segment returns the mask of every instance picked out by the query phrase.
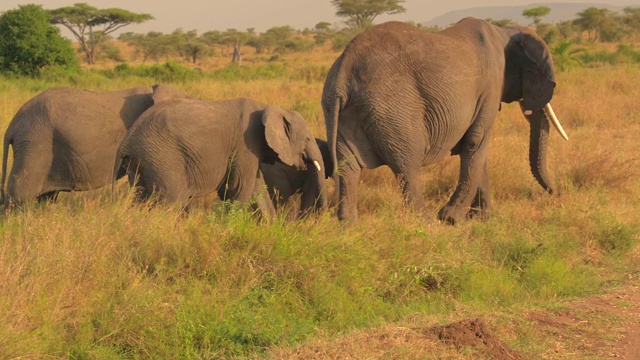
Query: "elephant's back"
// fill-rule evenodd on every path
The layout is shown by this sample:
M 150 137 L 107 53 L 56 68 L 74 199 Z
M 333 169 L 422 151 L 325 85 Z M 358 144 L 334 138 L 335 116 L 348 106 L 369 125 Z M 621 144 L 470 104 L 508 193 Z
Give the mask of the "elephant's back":
M 223 144 L 233 144 L 238 142 L 238 138 L 241 134 L 231 121 L 238 121 L 238 110 L 225 107 L 225 111 L 218 109 L 219 103 L 190 99 L 174 99 L 164 101 L 148 109 L 134 124 L 129 130 L 123 139 L 121 147 L 125 153 L 129 153 L 140 161 L 152 167 L 162 167 L 163 159 L 190 158 L 203 158 L 212 147 L 228 147 Z
M 14 118 L 11 123 L 24 123 L 26 128 L 40 125 L 49 127 L 60 133 L 81 133 L 87 135 L 92 133 L 92 129 L 97 128 L 107 131 L 120 130 L 123 136 L 125 126 L 121 115 L 123 106 L 127 100 L 125 96 L 119 95 L 113 96 L 109 93 L 100 93 L 71 88 L 52 88 L 45 91 L 36 96 L 23 105 Z
M 122 143 L 120 152 L 124 156 L 129 156 L 144 177 L 149 177 L 149 181 L 159 183 L 166 191 L 179 179 L 193 196 L 215 191 L 222 180 L 227 169 L 228 154 L 233 154 L 232 148 L 243 141 L 237 137 L 242 134 L 233 125 L 232 121 L 238 121 L 239 109 L 231 109 L 232 103 L 218 102 L 210 102 L 192 99 L 174 99 L 161 102 L 147 110 L 128 131 Z

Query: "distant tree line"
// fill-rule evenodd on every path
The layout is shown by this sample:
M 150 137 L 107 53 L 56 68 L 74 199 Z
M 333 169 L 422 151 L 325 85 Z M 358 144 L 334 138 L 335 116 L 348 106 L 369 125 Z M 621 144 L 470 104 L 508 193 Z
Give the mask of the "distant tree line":
M 333 29 L 329 22 L 320 22 L 313 28 L 306 28 L 302 30 L 296 30 L 287 25 L 273 27 L 262 33 L 257 33 L 252 27 L 244 31 L 233 29 L 228 29 L 224 31 L 213 30 L 198 34 L 196 30 L 185 31 L 180 28 L 168 34 L 154 31 L 143 34 L 130 32 L 122 33 L 117 39 L 126 43 L 134 48 L 136 57 L 145 62 L 149 60 L 158 61 L 177 56 L 184 58 L 194 64 L 204 56 L 213 55 L 231 56 L 234 47 L 239 46 L 254 48 L 257 54 L 279 54 L 309 51 L 318 46 L 323 46 L 330 41 L 333 49 L 340 50 L 359 31 L 351 28 Z
M 337 51 L 342 50 L 354 36 L 372 26 L 376 17 L 383 14 L 396 14 L 406 11 L 402 5 L 405 0 L 329 0 L 336 9 L 336 15 L 345 19 L 346 26 L 341 27 L 327 22 L 319 22 L 312 28 L 297 30 L 287 25 L 273 27 L 261 33 L 252 28 L 244 30 L 228 29 L 224 31 L 212 30 L 200 34 L 195 30 L 177 29 L 167 34 L 155 31 L 144 33 L 123 32 L 117 38 L 133 47 L 135 57 L 143 62 L 152 61 L 158 62 L 180 57 L 195 65 L 204 57 L 211 55 L 224 56 L 236 61 L 240 59 L 239 47 L 253 47 L 257 54 L 271 54 L 273 59 L 284 53 L 309 51 L 318 46 L 328 46 Z M 131 24 L 143 22 L 153 18 L 150 14 L 137 14 L 121 9 L 99 9 L 83 3 L 78 3 L 71 6 L 46 11 L 39 5 L 26 5 L 0 14 L 0 72 L 36 76 L 40 69 L 50 66 L 61 66 L 69 68 L 79 68 L 70 43 L 60 35 L 59 29 L 51 25 L 60 25 L 70 30 L 78 42 L 78 49 L 88 64 L 93 64 L 99 57 L 112 59 L 117 62 L 125 62 L 120 52 L 120 48 L 113 43 L 113 32 Z M 561 64 L 579 64 L 585 53 L 580 44 L 604 42 L 617 42 L 629 39 L 640 39 L 640 7 L 627 7 L 620 13 L 603 8 L 590 7 L 578 13 L 576 18 L 554 24 L 545 23 L 544 18 L 552 11 L 548 7 L 540 6 L 524 10 L 522 15 L 531 20 L 530 24 L 549 45 Z M 498 26 L 520 25 L 509 19 L 497 20 L 485 19 Z M 408 22 L 425 31 L 432 32 L 442 30 L 438 27 L 427 27 L 412 22 Z M 625 51 L 634 51 L 628 46 Z
M 553 24 L 546 23 L 541 20 L 552 11 L 549 7 L 542 6 L 523 10 L 522 15 L 532 20 L 529 25 L 535 27 L 539 35 L 549 44 L 559 40 L 569 40 L 577 42 L 587 41 L 594 42 L 613 42 L 637 38 L 640 34 L 640 7 L 628 7 L 623 9 L 622 13 L 617 12 L 604 8 L 590 7 L 578 13 L 575 19 L 563 21 Z M 485 19 L 498 26 L 520 25 L 509 19 L 496 20 L 491 19 Z
M 541 6 L 524 10 L 522 15 L 531 20 L 530 26 L 535 27 L 537 34 L 545 40 L 552 52 L 556 68 L 561 71 L 574 67 L 581 66 L 585 63 L 594 61 L 615 63 L 629 61 L 636 63 L 640 62 L 640 51 L 633 49 L 631 45 L 620 44 L 614 53 L 607 53 L 603 51 L 596 52 L 590 51 L 581 45 L 640 40 L 640 7 L 625 7 L 621 13 L 604 8 L 590 7 L 578 13 L 576 18 L 552 24 L 543 22 L 543 18 L 550 13 L 551 9 L 545 6 Z M 508 19 L 500 20 L 486 19 L 496 25 L 500 26 L 519 25 Z

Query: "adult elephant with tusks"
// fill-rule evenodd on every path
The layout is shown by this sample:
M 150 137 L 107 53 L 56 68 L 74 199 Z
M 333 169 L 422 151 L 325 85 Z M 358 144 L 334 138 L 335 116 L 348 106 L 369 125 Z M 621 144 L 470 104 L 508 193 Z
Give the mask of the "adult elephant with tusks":
M 419 172 L 422 166 L 435 162 L 448 154 L 460 156 L 460 169 L 458 185 L 449 201 L 438 213 L 439 219 L 452 224 L 474 214 L 484 215 L 491 207 L 487 155 L 487 148 L 494 120 L 502 102 L 518 101 L 530 126 L 530 164 L 534 177 L 547 192 L 554 192 L 547 170 L 547 153 L 550 119 L 562 136 L 567 139 L 549 104 L 556 84 L 551 54 L 545 43 L 530 29 L 515 26 L 498 27 L 481 20 L 465 18 L 452 27 L 436 33 L 427 33 L 415 27 L 399 22 L 384 23 L 356 36 L 332 66 L 324 84 L 322 103 L 326 124 L 328 141 L 334 164 L 339 164 L 337 187 L 339 193 L 338 218 L 345 220 L 357 220 L 357 188 L 361 169 L 388 165 L 403 185 L 404 200 L 420 211 L 424 210 L 423 185 Z
M 325 202 L 323 161 L 321 153 L 308 125 L 298 113 L 272 105 L 265 105 L 250 99 L 239 99 L 219 101 L 207 101 L 191 99 L 174 99 L 162 102 L 146 111 L 128 131 L 118 149 L 114 166 L 114 180 L 121 165 L 127 168 L 130 185 L 138 187 L 141 199 L 147 198 L 155 193 L 162 202 L 186 204 L 190 201 L 216 192 L 220 198 L 244 202 L 254 199 L 254 205 L 266 219 L 274 217 L 275 210 L 265 186 L 264 176 L 260 170 L 260 162 L 280 162 L 300 170 L 313 169 L 319 189 L 317 203 L 322 206 Z

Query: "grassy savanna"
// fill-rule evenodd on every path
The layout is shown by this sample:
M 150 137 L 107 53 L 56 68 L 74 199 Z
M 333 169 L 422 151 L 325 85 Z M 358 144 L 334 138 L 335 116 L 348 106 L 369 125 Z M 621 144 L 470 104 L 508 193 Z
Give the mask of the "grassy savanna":
M 609 291 L 629 276 L 638 276 L 640 177 L 640 67 L 633 65 L 580 68 L 558 74 L 558 85 L 552 105 L 570 137 L 569 143 L 552 133 L 549 164 L 559 194 L 547 196 L 531 176 L 528 164 L 528 125 L 516 104 L 503 104 L 494 129 L 489 158 L 495 210 L 490 218 L 451 226 L 438 223 L 435 214 L 455 189 L 459 159 L 451 158 L 423 169 L 426 201 L 433 214 L 417 214 L 402 207 L 399 188 L 388 168 L 364 172 L 359 197 L 360 222 L 353 224 L 338 223 L 332 209 L 316 218 L 286 222 L 284 213 L 271 224 L 260 223 L 242 206 L 218 206 L 213 209 L 197 209 L 186 214 L 174 207 L 152 207 L 135 203 L 122 183 L 114 200 L 108 189 L 61 195 L 58 204 L 34 205 L 3 215 L 0 221 L 0 353 L 3 358 L 118 358 L 319 357 L 386 358 L 478 358 L 473 349 L 458 349 L 422 339 L 419 346 L 402 343 L 382 347 L 362 346 L 360 334 L 369 332 L 387 340 L 399 329 L 424 329 L 466 318 L 482 317 L 507 345 L 527 358 L 599 358 L 607 355 L 598 349 L 568 345 L 549 355 L 557 346 L 549 334 L 539 330 L 527 314 L 532 311 L 564 308 L 568 301 Z M 271 66 L 245 62 L 246 74 L 201 74 L 171 83 L 193 96 L 212 100 L 243 96 L 297 110 L 309 121 L 316 136 L 326 137 L 320 101 L 324 75 L 337 53 L 328 53 L 319 60 L 311 54 L 288 55 Z M 43 89 L 61 84 L 100 91 L 152 84 L 158 80 L 143 77 L 119 77 L 93 71 L 69 78 L 52 74 L 47 80 L 7 79 L 0 80 L 0 126 L 4 129 L 20 106 Z

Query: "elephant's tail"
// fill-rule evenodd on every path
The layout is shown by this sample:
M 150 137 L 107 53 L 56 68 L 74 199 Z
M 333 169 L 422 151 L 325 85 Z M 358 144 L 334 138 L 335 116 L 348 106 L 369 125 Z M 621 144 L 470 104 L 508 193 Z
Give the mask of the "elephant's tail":
M 9 145 L 11 145 L 13 141 L 12 136 L 7 132 L 4 137 L 3 158 L 2 165 L 2 169 L 0 187 L 0 204 L 5 204 L 5 185 L 7 165 L 8 159 Z
M 340 110 L 341 104 L 341 100 L 339 97 L 335 97 L 325 112 L 325 116 L 327 125 L 327 139 L 331 156 L 331 160 L 333 164 L 334 172 L 339 170 L 337 160 L 337 143 L 338 125 L 338 121 Z
M 112 182 L 112 188 L 111 190 L 112 200 L 115 200 L 115 193 L 117 180 L 124 175 L 121 171 L 120 172 L 122 166 L 123 160 L 123 155 L 122 146 L 123 145 L 119 146 L 115 156 L 114 163 Z

